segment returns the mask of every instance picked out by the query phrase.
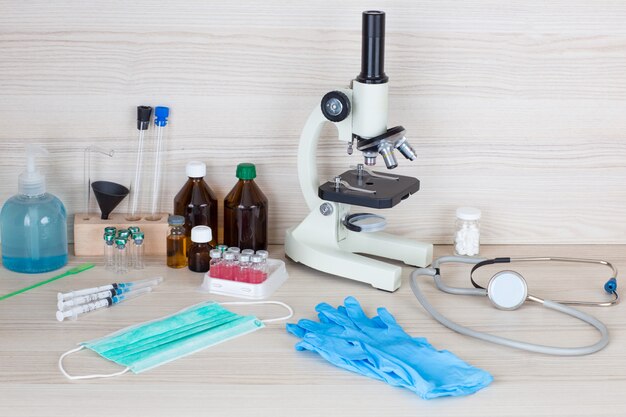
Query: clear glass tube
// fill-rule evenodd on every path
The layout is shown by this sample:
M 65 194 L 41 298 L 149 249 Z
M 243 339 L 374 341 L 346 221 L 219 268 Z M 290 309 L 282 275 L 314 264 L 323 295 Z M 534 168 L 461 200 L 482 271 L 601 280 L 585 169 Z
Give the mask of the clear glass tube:
M 154 175 L 153 180 L 151 210 L 149 220 L 158 220 L 160 216 L 157 216 L 159 199 L 160 199 L 160 193 L 161 175 L 163 152 L 163 139 L 165 126 L 156 125 L 156 132 L 155 155 Z
M 125 218 L 130 221 L 136 221 L 141 218 L 138 214 L 139 208 L 139 201 L 141 185 L 141 176 L 143 164 L 144 138 L 146 130 L 139 129 L 138 144 L 135 171 L 134 177 L 130 187 L 131 193 L 129 215 Z
M 134 269 L 144 269 L 145 267 L 144 255 L 145 249 L 143 239 L 134 239 Z
M 122 239 L 117 239 L 115 243 L 116 243 L 115 252 L 115 256 L 116 272 L 121 274 L 122 273 L 127 273 L 128 271 L 127 249 L 126 240 Z
M 104 239 L 104 265 L 106 270 L 110 270 L 115 271 L 115 253 L 114 236 L 105 234 Z

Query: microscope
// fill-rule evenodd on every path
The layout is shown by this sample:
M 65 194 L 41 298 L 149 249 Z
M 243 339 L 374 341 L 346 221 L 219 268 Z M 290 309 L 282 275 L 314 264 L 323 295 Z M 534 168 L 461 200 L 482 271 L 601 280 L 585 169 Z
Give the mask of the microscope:
M 411 161 L 416 159 L 415 152 L 405 137 L 405 130 L 401 125 L 387 129 L 388 113 L 388 78 L 384 71 L 385 13 L 381 11 L 365 11 L 362 16 L 362 41 L 361 72 L 352 82 L 350 88 L 331 91 L 324 95 L 319 106 L 312 111 L 302 131 L 298 152 L 298 174 L 300 186 L 306 202 L 311 212 L 300 224 L 286 231 L 285 252 L 288 257 L 317 270 L 370 284 L 376 288 L 393 292 L 401 285 L 401 267 L 362 255 L 369 255 L 402 261 L 406 264 L 423 267 L 432 263 L 432 244 L 418 242 L 382 232 L 386 224 L 384 217 L 376 214 L 360 212 L 351 213 L 351 205 L 377 209 L 391 208 L 419 190 L 421 184 L 417 178 L 373 171 L 370 167 L 375 165 L 379 154 L 389 170 L 398 166 L 395 150 Z M 364 159 L 362 163 L 320 185 L 317 169 L 316 153 L 322 127 L 328 121 L 336 126 L 339 140 L 348 144 L 348 154 L 352 154 L 355 141 L 357 150 L 362 152 Z

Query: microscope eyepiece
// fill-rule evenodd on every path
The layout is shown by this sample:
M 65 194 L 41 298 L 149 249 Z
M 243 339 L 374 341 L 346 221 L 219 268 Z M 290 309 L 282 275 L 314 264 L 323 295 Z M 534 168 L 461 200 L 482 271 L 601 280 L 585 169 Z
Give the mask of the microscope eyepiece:
M 385 13 L 382 11 L 365 11 L 362 15 L 362 39 L 361 72 L 357 77 L 356 81 L 369 84 L 380 84 L 388 82 L 388 78 L 384 71 L 384 54 L 385 32 Z

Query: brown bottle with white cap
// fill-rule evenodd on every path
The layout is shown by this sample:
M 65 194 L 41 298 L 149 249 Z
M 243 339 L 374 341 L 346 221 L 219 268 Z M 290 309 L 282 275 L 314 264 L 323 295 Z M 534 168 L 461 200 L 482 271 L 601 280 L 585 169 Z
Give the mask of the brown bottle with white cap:
M 191 271 L 198 272 L 205 272 L 209 271 L 210 265 L 210 252 L 213 248 L 209 243 L 212 239 L 212 233 L 211 228 L 204 226 L 195 226 L 191 232 L 191 239 L 192 243 L 189 249 L 188 258 L 188 267 Z
M 174 214 L 183 216 L 185 219 L 185 229 L 189 238 L 192 228 L 200 225 L 209 226 L 215 235 L 211 242 L 212 247 L 216 245 L 217 223 L 218 203 L 215 195 L 213 191 L 204 180 L 206 173 L 206 164 L 200 161 L 189 161 L 186 166 L 186 173 L 189 178 L 185 184 L 174 199 Z

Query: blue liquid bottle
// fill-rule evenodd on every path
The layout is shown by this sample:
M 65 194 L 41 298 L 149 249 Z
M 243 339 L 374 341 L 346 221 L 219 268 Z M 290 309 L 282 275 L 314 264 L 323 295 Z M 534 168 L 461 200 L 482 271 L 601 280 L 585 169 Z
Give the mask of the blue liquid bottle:
M 9 270 L 26 273 L 39 273 L 51 271 L 62 267 L 67 264 L 68 258 L 67 235 L 67 215 L 63 203 L 55 196 L 46 192 L 45 176 L 38 171 L 35 166 L 35 154 L 48 153 L 43 148 L 36 146 L 28 146 L 26 150 L 27 162 L 27 168 L 18 178 L 18 194 L 7 200 L 0 213 L 0 225 L 2 256 L 3 265 Z

